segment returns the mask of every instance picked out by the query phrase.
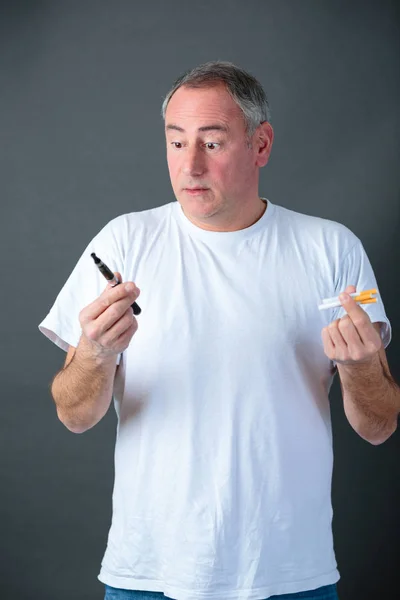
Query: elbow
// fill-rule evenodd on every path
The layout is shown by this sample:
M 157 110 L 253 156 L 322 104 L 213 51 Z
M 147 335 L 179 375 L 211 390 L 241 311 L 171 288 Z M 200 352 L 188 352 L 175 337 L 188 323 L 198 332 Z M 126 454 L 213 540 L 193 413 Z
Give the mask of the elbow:
M 80 434 L 86 432 L 91 427 L 84 424 L 68 418 L 57 408 L 57 414 L 58 418 L 65 427 L 71 432 L 76 434 Z
M 87 427 L 83 427 L 75 425 L 69 425 L 65 423 L 64 422 L 65 427 L 71 432 L 77 434 L 81 434 L 85 432 L 90 428 Z
M 363 434 L 364 433 L 357 432 L 363 439 L 371 444 L 371 445 L 376 446 L 380 445 L 387 441 L 395 432 L 397 428 L 397 422 L 392 425 L 383 431 L 378 434 L 372 436 L 371 434 L 367 435 Z
M 389 416 L 379 416 L 369 411 L 367 413 L 356 410 L 349 404 L 345 403 L 344 407 L 346 416 L 350 425 L 353 429 L 362 439 L 375 446 L 381 445 L 391 437 L 397 428 L 398 413 L 392 414 Z
M 366 440 L 372 445 L 377 446 L 382 444 L 385 442 L 393 435 L 394 431 L 393 432 L 387 435 L 372 439 Z
M 388 440 L 390 436 L 383 438 L 377 438 L 371 439 L 363 438 L 372 445 L 374 446 L 378 446 L 381 445 Z

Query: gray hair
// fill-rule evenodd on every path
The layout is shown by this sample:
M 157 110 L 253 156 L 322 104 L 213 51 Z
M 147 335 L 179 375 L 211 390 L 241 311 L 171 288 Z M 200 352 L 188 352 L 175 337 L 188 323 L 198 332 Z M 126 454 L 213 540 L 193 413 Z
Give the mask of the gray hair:
M 162 115 L 165 121 L 166 110 L 169 102 L 174 93 L 182 86 L 193 88 L 199 88 L 210 87 L 221 83 L 225 85 L 227 90 L 242 111 L 248 136 L 252 136 L 259 124 L 266 121 L 271 122 L 270 108 L 266 94 L 259 81 L 250 74 L 232 63 L 224 61 L 214 61 L 205 63 L 186 72 L 176 80 L 164 100 L 162 106 Z

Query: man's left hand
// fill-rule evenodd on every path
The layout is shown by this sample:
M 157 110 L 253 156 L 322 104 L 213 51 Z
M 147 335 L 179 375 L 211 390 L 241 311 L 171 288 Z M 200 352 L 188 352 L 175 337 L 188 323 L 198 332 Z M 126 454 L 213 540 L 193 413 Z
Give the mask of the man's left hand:
M 382 344 L 381 338 L 378 332 L 372 323 L 368 315 L 349 294 L 357 291 L 355 286 L 347 286 L 344 293 L 339 296 L 340 301 L 347 314 L 341 318 L 334 321 L 328 326 L 322 329 L 322 337 L 325 354 L 333 361 L 343 364 L 349 364 L 366 363 L 370 362 L 379 350 Z

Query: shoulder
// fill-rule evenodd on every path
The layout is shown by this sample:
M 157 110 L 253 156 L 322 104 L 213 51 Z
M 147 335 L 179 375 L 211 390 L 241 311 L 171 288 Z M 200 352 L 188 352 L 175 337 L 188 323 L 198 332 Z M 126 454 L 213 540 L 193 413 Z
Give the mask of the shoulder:
M 158 223 L 162 223 L 171 213 L 173 202 L 157 207 L 140 211 L 136 211 L 119 215 L 108 222 L 102 229 L 115 232 L 141 228 L 152 227 L 156 226 Z
M 337 257 L 343 255 L 356 245 L 360 244 L 359 238 L 346 226 L 339 222 L 328 219 L 299 212 L 279 206 L 275 205 L 275 211 L 280 230 L 280 235 L 290 236 L 298 245 L 336 255 Z
M 145 259 L 155 244 L 163 244 L 168 222 L 172 211 L 173 201 L 171 203 L 154 208 L 122 214 L 109 221 L 96 236 L 92 242 L 93 249 L 111 269 L 112 264 L 121 265 L 113 269 L 122 273 L 124 278 L 128 277 L 128 273 L 120 270 L 131 269 L 136 270 L 140 261 Z
M 104 242 L 110 243 L 115 246 L 127 248 L 134 243 L 136 247 L 144 241 L 147 240 L 158 231 L 162 230 L 165 223 L 171 213 L 173 202 L 154 208 L 122 214 L 117 216 L 106 223 L 98 233 L 95 239 Z

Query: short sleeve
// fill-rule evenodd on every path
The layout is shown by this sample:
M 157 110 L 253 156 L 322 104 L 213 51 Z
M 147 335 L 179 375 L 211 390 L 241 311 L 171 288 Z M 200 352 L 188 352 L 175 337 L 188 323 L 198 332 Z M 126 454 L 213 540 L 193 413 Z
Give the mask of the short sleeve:
M 336 282 L 335 295 L 339 295 L 349 285 L 355 285 L 357 293 L 366 290 L 377 288 L 377 303 L 360 305 L 368 314 L 372 322 L 381 322 L 381 336 L 384 347 L 386 348 L 391 340 L 392 331 L 390 322 L 386 315 L 384 305 L 371 264 L 360 240 L 356 237 L 356 242 L 347 254 L 343 257 L 338 274 L 338 278 Z M 342 306 L 334 309 L 333 320 L 339 319 L 347 313 Z
M 113 272 L 117 271 L 123 273 L 124 254 L 123 249 L 123 233 L 117 218 L 106 225 L 92 240 L 87 246 L 55 300 L 48 313 L 39 325 L 39 330 L 49 339 L 62 349 L 68 351 L 69 346 L 77 347 L 81 334 L 81 329 L 79 321 L 79 314 L 81 310 L 95 300 L 103 291 L 108 283 L 95 265 L 91 255 L 93 251 Z

